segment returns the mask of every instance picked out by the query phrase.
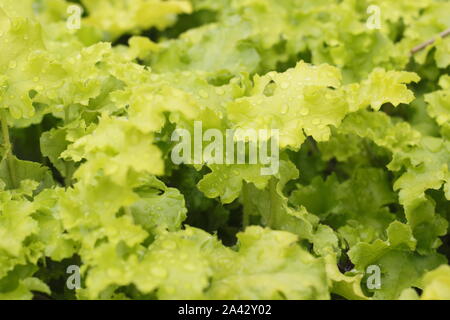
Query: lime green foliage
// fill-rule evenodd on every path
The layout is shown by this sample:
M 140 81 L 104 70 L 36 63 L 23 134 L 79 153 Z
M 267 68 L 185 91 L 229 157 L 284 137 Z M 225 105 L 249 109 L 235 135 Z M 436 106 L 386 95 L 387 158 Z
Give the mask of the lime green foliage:
M 449 266 L 441 266 L 434 270 L 427 273 L 423 278 L 424 291 L 421 297 L 422 299 L 431 300 L 446 300 L 450 299 L 450 273 Z
M 89 26 L 93 26 L 106 33 L 109 37 L 113 39 L 125 33 L 135 33 L 153 27 L 163 29 L 172 24 L 176 21 L 176 15 L 182 13 L 190 13 L 192 10 L 190 2 L 186 0 L 172 0 L 168 1 L 158 0 L 118 0 L 114 1 L 104 0 L 83 0 L 82 3 L 87 8 L 88 15 L 83 21 Z
M 450 2 L 446 0 L 96 0 L 78 1 L 80 27 L 74 28 L 73 0 L 1 0 L 0 9 L 0 117 L 2 135 L 0 153 L 0 299 L 268 299 L 450 299 L 449 242 L 450 194 L 450 38 L 436 38 L 435 42 L 411 57 L 411 49 L 450 28 Z M 264 164 L 214 164 L 205 159 L 195 164 L 174 165 L 170 157 L 175 144 L 170 137 L 176 128 L 195 133 L 194 121 L 202 121 L 203 130 L 215 129 L 224 135 L 229 129 L 279 130 L 279 170 L 272 175 L 261 175 Z M 81 288 L 72 290 L 66 286 L 68 265 L 80 266 Z M 368 28 L 371 4 L 380 8 L 380 29 Z M 371 267 L 378 267 L 380 287 L 369 287 Z M 238 136 L 233 143 L 243 142 Z

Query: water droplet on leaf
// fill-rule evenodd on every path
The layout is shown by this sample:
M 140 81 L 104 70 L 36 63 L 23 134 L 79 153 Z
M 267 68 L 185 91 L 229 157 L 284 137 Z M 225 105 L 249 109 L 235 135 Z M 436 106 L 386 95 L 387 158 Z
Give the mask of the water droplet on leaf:
M 175 242 L 170 240 L 167 240 L 163 242 L 162 245 L 163 248 L 171 250 L 175 249 L 177 245 L 176 244 Z
M 167 276 L 167 271 L 161 267 L 160 267 L 155 266 L 151 268 L 151 273 L 155 276 L 159 277 L 164 278 Z
M 281 88 L 283 89 L 287 89 L 290 85 L 288 82 L 284 82 L 281 84 Z
M 281 114 L 287 114 L 289 110 L 289 105 L 286 104 L 282 106 L 281 110 Z
M 201 98 L 207 99 L 209 96 L 207 92 L 203 90 L 200 90 L 199 93 L 200 97 L 203 97 Z

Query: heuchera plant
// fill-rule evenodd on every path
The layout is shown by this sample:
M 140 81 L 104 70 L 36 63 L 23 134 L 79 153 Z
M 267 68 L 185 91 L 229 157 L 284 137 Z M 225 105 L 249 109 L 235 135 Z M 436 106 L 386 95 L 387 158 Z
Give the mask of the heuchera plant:
M 450 37 L 444 32 L 450 28 L 450 1 L 442 0 L 90 0 L 0 0 L 0 106 L 2 141 L 0 171 L 0 299 L 450 299 L 450 229 Z M 208 142 L 238 130 L 259 133 L 277 130 L 277 149 L 266 153 L 278 162 L 270 174 L 261 174 L 269 163 L 254 161 L 227 161 L 232 145 L 261 156 L 264 143 L 275 136 L 234 137 L 223 149 L 208 147 Z M 211 133 L 192 142 L 204 150 L 222 152 L 211 157 L 199 156 L 191 162 L 173 162 L 173 150 L 178 148 L 173 134 L 178 131 L 195 138 L 195 122 Z

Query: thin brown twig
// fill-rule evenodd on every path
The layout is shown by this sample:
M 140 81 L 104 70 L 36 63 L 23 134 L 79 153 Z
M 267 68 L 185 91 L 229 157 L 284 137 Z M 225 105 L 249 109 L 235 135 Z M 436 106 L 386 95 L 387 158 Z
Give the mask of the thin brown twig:
M 435 37 L 434 39 L 431 39 L 415 47 L 411 50 L 411 55 L 413 55 L 419 52 L 424 49 L 430 45 L 431 45 L 436 41 Z M 438 37 L 443 38 L 450 35 L 450 28 L 440 33 Z

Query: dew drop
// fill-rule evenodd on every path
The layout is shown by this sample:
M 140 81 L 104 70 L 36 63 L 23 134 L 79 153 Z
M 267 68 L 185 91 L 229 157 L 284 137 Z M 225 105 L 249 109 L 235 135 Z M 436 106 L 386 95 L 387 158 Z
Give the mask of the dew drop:
M 283 89 L 287 89 L 290 85 L 288 82 L 284 82 L 281 84 L 281 88 Z
M 181 253 L 179 257 L 181 260 L 186 260 L 188 257 L 189 256 L 185 253 Z
M 16 20 L 15 19 L 12 23 L 11 28 L 13 30 L 18 30 L 20 27 L 20 22 Z
M 380 107 L 382 104 L 382 102 L 378 100 L 373 100 L 371 105 L 374 107 Z
M 216 91 L 216 92 L 218 95 L 222 95 L 226 92 L 221 88 L 217 88 Z
M 189 263 L 185 265 L 185 269 L 189 271 L 195 271 L 196 268 L 195 265 L 194 265 L 190 263 Z
M 167 240 L 162 243 L 163 248 L 167 249 L 172 250 L 176 248 L 176 244 L 175 242 L 170 240 Z
M 203 90 L 200 90 L 199 93 L 200 97 L 203 97 L 201 98 L 207 99 L 209 96 L 207 92 Z
M 321 124 L 321 120 L 319 119 L 314 119 L 312 122 L 313 125 L 320 125 Z
M 212 194 L 216 194 L 217 193 L 217 189 L 213 187 L 212 186 L 209 190 L 209 193 Z
M 17 62 L 13 60 L 13 62 L 12 60 L 9 64 L 9 68 L 13 69 L 16 68 L 17 64 Z
M 308 115 L 309 113 L 309 109 L 307 108 L 303 108 L 300 112 L 301 115 L 304 116 Z
M 167 271 L 164 269 L 160 267 L 156 267 L 156 266 L 151 268 L 151 273 L 155 276 L 159 277 L 164 278 L 167 276 Z

